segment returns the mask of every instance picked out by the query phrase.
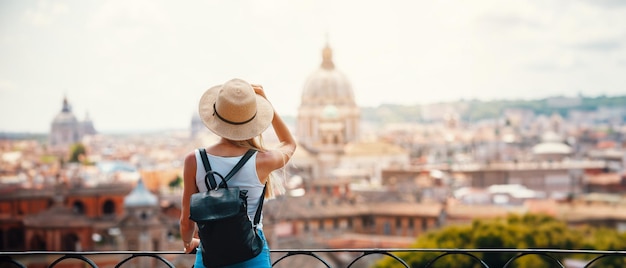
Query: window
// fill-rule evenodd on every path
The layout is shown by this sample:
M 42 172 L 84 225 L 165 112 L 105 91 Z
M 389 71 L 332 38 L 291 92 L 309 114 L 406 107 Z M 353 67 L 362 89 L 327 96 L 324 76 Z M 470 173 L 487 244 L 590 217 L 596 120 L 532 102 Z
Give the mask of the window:
M 85 214 L 85 206 L 83 202 L 78 200 L 74 202 L 72 207 L 75 214 Z
M 78 236 L 74 233 L 70 233 L 63 236 L 62 241 L 62 250 L 65 251 L 76 251 L 80 250 L 80 243 L 79 245 L 80 240 Z
M 109 200 L 105 201 L 102 207 L 102 211 L 104 215 L 113 215 L 115 212 L 115 205 L 113 201 Z
M 383 228 L 383 234 L 386 235 L 390 235 L 391 233 L 391 229 L 390 224 L 389 222 L 385 222 Z
M 366 227 L 373 226 L 374 224 L 374 220 L 372 216 L 363 216 L 362 219 L 362 223 L 364 227 Z
M 397 227 L 395 229 L 396 235 L 402 235 L 403 231 L 402 222 L 402 218 L 400 217 L 398 217 L 394 220 L 396 220 L 395 226 Z
M 40 235 L 36 235 L 31 239 L 30 244 L 30 249 L 27 250 L 47 250 L 45 241 Z
M 6 241 L 8 249 L 16 250 L 17 249 L 24 249 L 24 245 L 25 237 L 24 230 L 20 228 L 10 228 L 10 229 L 6 231 L 6 236 L 7 240 L 2 241 Z M 32 248 L 32 250 L 36 250 L 36 248 Z M 45 250 L 45 247 L 42 249 Z M 26 249 L 29 250 L 31 249 Z

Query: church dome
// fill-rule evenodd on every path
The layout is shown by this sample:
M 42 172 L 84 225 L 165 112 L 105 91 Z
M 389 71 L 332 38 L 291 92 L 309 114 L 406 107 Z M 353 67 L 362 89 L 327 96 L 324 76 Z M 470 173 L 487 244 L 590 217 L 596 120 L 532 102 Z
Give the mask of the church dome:
M 313 72 L 306 80 L 302 95 L 302 106 L 317 106 L 322 104 L 345 105 L 355 105 L 353 90 L 349 81 L 343 73 L 336 69 L 332 60 L 332 50 L 327 44 L 323 51 L 323 59 L 320 68 Z
M 67 113 L 61 112 L 54 118 L 53 123 L 55 125 L 74 125 L 78 123 L 78 121 L 75 116 L 71 113 Z
M 124 207 L 140 207 L 157 206 L 158 202 L 157 197 L 149 191 L 147 189 L 143 183 L 141 179 L 138 181 L 137 185 L 131 192 L 131 193 L 124 198 Z
M 557 155 L 566 155 L 572 153 L 572 148 L 569 146 L 565 144 L 561 143 L 541 143 L 536 145 L 532 148 L 532 152 L 537 155 L 546 155 L 550 154 Z
M 62 111 L 58 114 L 57 114 L 52 123 L 53 125 L 58 126 L 75 126 L 79 123 L 77 119 L 74 115 L 71 110 L 71 108 L 66 98 L 65 100 L 64 98 Z
M 541 136 L 541 142 L 532 148 L 532 152 L 537 155 L 566 155 L 572 153 L 572 148 L 568 145 L 564 143 L 562 138 L 556 133 L 551 131 L 548 131 Z

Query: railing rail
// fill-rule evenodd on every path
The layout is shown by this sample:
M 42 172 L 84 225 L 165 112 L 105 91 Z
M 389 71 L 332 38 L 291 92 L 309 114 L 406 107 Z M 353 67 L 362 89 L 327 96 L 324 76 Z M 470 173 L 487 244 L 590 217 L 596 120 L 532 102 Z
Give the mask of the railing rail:
M 310 256 L 325 267 L 333 267 L 328 260 L 320 256 L 320 254 L 328 254 L 351 253 L 358 255 L 351 260 L 345 267 L 349 268 L 356 264 L 359 260 L 365 257 L 375 255 L 387 256 L 392 258 L 404 267 L 411 267 L 401 258 L 396 253 L 440 253 L 436 257 L 430 260 L 423 268 L 433 267 L 441 259 L 450 255 L 467 255 L 482 267 L 489 268 L 497 268 L 488 266 L 477 254 L 488 253 L 502 253 L 515 254 L 500 268 L 508 268 L 519 258 L 529 255 L 541 255 L 552 262 L 551 267 L 559 267 L 566 268 L 558 257 L 562 255 L 582 254 L 594 257 L 589 260 L 585 260 L 578 267 L 593 267 L 599 260 L 609 257 L 626 257 L 626 251 L 590 250 L 548 249 L 451 249 L 423 248 L 417 249 L 373 248 L 371 249 L 272 249 L 271 253 L 279 258 L 274 259 L 272 264 L 274 268 L 286 259 L 299 255 Z M 141 257 L 152 258 L 167 267 L 177 267 L 163 256 L 186 255 L 180 251 L 92 251 L 86 252 L 64 251 L 25 251 L 21 252 L 0 252 L 0 267 L 12 267 L 27 268 L 22 259 L 32 257 L 45 256 L 52 260 L 46 267 L 53 268 L 65 260 L 71 259 L 85 263 L 80 267 L 89 267 L 98 268 L 98 264 L 92 259 L 96 256 L 113 255 L 119 255 L 123 256 L 115 266 L 117 268 L 134 259 Z

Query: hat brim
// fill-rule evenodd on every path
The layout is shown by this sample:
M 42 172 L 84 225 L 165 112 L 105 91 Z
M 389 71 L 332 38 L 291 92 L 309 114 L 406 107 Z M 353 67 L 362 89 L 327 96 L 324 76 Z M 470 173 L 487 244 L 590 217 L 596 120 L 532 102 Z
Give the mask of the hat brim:
M 199 115 L 202 121 L 207 128 L 217 135 L 226 139 L 238 141 L 247 140 L 258 136 L 268 128 L 273 118 L 274 112 L 272 105 L 268 100 L 261 96 L 255 94 L 257 106 L 256 116 L 250 121 L 244 124 L 235 125 L 224 122 L 214 115 L 214 105 L 222 85 L 218 85 L 208 89 L 201 97 L 199 103 Z

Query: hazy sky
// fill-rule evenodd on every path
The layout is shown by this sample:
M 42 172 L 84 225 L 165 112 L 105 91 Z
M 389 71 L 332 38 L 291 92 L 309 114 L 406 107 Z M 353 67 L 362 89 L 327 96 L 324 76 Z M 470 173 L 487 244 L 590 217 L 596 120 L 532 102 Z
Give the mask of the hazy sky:
M 495 0 L 449 1 L 356 1 L 331 0 L 185 1 L 146 0 L 100 1 L 91 0 L 57 1 L 0 0 L 0 131 L 48 132 L 53 119 L 61 110 L 63 97 L 67 97 L 80 121 L 88 114 L 99 131 L 147 130 L 188 127 L 193 113 L 197 111 L 197 101 L 206 88 L 236 77 L 263 84 L 270 100 L 278 111 L 290 115 L 296 115 L 305 79 L 321 64 L 321 51 L 327 40 L 332 48 L 336 67 L 350 79 L 359 106 L 374 106 L 384 103 L 414 104 L 463 99 L 482 99 L 538 98 L 556 95 L 573 96 L 579 93 L 590 96 L 626 94 L 626 0 L 554 0 L 510 1 Z

